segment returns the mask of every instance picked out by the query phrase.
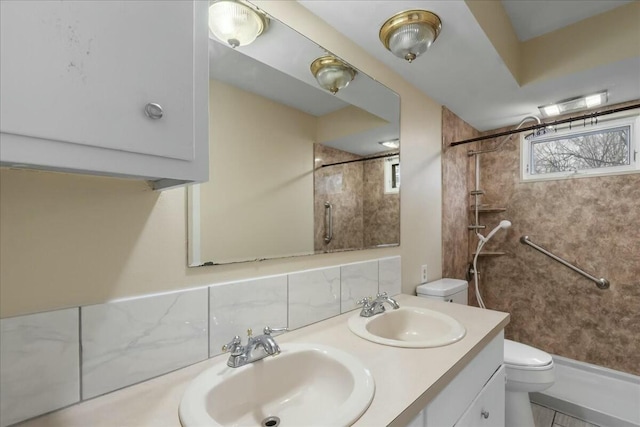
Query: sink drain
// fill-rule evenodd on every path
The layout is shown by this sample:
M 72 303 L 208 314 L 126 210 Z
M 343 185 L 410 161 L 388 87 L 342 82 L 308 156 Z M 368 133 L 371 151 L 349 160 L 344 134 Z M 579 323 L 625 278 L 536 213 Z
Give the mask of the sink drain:
M 275 416 L 269 416 L 262 420 L 261 426 L 265 427 L 278 427 L 280 423 L 280 418 Z

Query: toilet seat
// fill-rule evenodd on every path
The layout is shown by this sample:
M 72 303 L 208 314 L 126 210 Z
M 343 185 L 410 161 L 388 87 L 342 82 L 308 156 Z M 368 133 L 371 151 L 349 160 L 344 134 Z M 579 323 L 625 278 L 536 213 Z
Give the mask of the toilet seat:
M 506 370 L 506 390 L 511 391 L 524 392 L 541 391 L 551 386 L 555 380 L 555 376 L 553 360 L 548 353 L 527 345 L 508 340 L 504 340 L 504 363 Z
M 517 342 L 504 339 L 504 364 L 516 368 L 528 369 L 531 368 L 544 368 L 552 363 L 552 357 L 547 353 L 536 348 Z

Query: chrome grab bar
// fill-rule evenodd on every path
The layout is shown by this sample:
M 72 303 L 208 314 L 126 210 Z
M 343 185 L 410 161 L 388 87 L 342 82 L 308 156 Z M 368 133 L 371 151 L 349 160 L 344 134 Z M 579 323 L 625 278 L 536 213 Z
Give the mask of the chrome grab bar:
M 530 241 L 528 236 L 523 236 L 519 239 L 522 244 L 526 244 L 573 270 L 587 278 L 595 282 L 598 288 L 603 289 L 609 289 L 610 283 L 607 279 L 603 278 L 597 278 L 577 267 L 571 264 L 562 258 L 553 254 L 545 249 L 534 243 Z
M 327 201 L 324 203 L 325 211 L 325 230 L 326 230 L 324 238 L 325 243 L 330 243 L 333 237 L 332 210 L 332 204 Z

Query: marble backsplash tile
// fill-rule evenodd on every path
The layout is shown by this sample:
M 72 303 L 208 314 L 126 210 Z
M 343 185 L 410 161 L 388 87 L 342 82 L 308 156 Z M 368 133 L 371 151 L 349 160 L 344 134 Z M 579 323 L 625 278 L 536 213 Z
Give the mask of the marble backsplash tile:
M 266 325 L 273 328 L 288 327 L 287 300 L 287 275 L 281 275 L 250 280 L 214 285 L 210 287 L 210 311 L 209 315 L 210 329 L 210 357 L 220 354 L 222 346 L 230 342 L 235 335 L 239 335 L 244 343 L 246 341 L 247 329 L 251 328 L 257 336 Z
M 344 265 L 341 268 L 341 313 L 352 310 L 358 307 L 356 302 L 365 297 L 375 297 L 378 291 L 378 261 L 370 261 Z
M 288 304 L 289 318 L 289 329 L 296 329 L 340 314 L 341 285 L 340 280 L 340 267 L 331 267 L 290 274 L 288 280 L 289 300 Z
M 208 355 L 207 304 L 207 288 L 198 289 L 82 307 L 81 312 L 83 357 L 82 362 L 83 387 L 82 391 L 83 399 L 94 397 L 171 371 L 206 359 Z
M 401 291 L 401 261 L 399 256 L 357 263 L 221 284 L 183 291 L 145 296 L 102 304 L 4 319 L 0 319 L 0 373 L 1 427 L 130 385 L 197 362 L 221 353 L 220 348 L 235 335 L 241 335 L 245 343 L 246 328 L 251 328 L 259 334 L 264 326 L 297 328 L 338 315 L 355 307 L 354 301 L 365 296 L 374 296 L 379 290 L 394 295 Z
M 383 258 L 378 261 L 378 277 L 379 287 L 378 292 L 386 292 L 390 297 L 401 293 L 401 259 L 398 255 L 398 257 Z
M 0 319 L 0 426 L 6 426 L 80 401 L 80 385 L 79 308 L 67 309 L 3 319 Z

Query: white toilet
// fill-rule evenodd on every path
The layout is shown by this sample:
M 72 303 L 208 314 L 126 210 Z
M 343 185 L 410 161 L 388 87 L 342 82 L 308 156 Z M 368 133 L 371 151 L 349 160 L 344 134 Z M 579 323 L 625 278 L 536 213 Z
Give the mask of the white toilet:
M 529 392 L 538 392 L 549 388 L 555 381 L 553 358 L 545 352 L 530 346 L 509 340 L 504 340 L 504 363 L 506 371 L 505 408 L 506 408 L 505 421 L 506 427 L 534 427 L 533 418 L 529 396 Z M 416 290 L 418 296 L 467 305 L 468 283 L 463 280 L 443 278 L 435 281 L 419 285 Z

